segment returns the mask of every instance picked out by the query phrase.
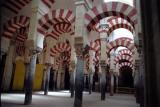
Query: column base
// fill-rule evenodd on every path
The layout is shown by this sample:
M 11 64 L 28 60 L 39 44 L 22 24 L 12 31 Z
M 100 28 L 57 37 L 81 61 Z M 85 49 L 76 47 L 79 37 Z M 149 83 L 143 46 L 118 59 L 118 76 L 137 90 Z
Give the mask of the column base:
M 73 98 L 74 96 L 74 92 L 71 92 L 71 96 L 69 97 Z
M 111 86 L 110 89 L 110 96 L 113 96 L 114 94 L 113 86 Z
M 92 84 L 90 84 L 89 89 L 89 94 L 92 94 Z
M 75 94 L 74 107 L 82 107 L 82 100 L 83 96 L 84 82 L 84 77 L 82 76 L 84 76 L 83 72 L 84 62 L 82 59 L 78 59 L 77 64 L 76 74 L 75 83 Z
M 104 94 L 106 94 L 105 87 L 105 83 L 104 83 L 102 84 L 101 85 L 101 100 L 105 100 L 106 95 Z
M 74 96 L 74 87 L 73 89 L 74 85 L 73 87 L 72 85 L 70 90 L 71 96 L 69 97 L 73 98 Z
M 30 105 L 32 102 L 32 93 L 28 92 L 25 93 L 25 98 L 24 105 Z
M 74 103 L 74 107 L 82 107 L 82 100 L 76 99 L 75 99 Z

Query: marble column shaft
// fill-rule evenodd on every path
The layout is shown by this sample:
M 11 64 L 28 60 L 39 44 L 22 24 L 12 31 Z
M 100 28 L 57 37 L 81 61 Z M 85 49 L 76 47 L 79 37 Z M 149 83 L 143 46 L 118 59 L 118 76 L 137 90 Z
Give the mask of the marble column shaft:
M 75 96 L 74 107 L 82 107 L 82 101 L 83 95 L 84 81 L 84 76 L 83 72 L 84 68 L 84 60 L 79 58 L 77 60 L 76 72 L 75 83 Z
M 50 74 L 50 66 L 48 65 L 46 65 L 45 78 L 45 84 L 44 91 L 44 95 L 48 95 L 49 86 Z
M 74 96 L 74 83 L 75 85 L 74 78 L 74 72 L 71 72 L 70 77 L 70 86 L 71 98 L 75 97 Z
M 100 88 L 101 96 L 101 100 L 105 100 L 105 95 L 106 97 L 105 93 L 106 95 L 106 75 L 105 66 L 101 65 L 100 79 Z
M 114 92 L 114 76 L 113 71 L 110 71 L 110 96 L 113 96 Z
M 57 77 L 57 89 L 60 90 L 61 82 L 61 72 L 58 72 Z
M 89 94 L 93 93 L 92 92 L 93 80 L 93 73 L 91 73 L 93 72 L 89 73 Z
M 31 104 L 32 100 L 32 96 L 33 82 L 36 65 L 36 63 L 37 55 L 35 54 L 30 57 L 30 61 L 28 64 L 27 62 L 25 66 L 26 66 L 25 82 L 25 99 L 24 104 L 29 105 L 27 104 Z

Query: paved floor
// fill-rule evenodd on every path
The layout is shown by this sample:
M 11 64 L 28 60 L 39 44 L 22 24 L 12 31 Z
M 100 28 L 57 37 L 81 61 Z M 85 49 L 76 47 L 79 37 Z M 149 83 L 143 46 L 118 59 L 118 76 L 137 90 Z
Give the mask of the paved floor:
M 69 93 L 65 91 L 60 91 L 62 92 L 49 92 L 49 95 L 47 96 L 43 95 L 43 92 L 38 92 L 34 93 L 32 103 L 32 105 L 23 105 L 24 99 L 24 94 L 1 94 L 1 106 L 4 107 L 73 107 L 74 102 L 74 98 L 70 98 L 70 94 Z M 93 93 L 90 95 L 86 92 L 85 91 L 83 98 L 83 107 L 140 107 L 139 105 L 135 103 L 135 99 L 134 96 L 131 95 L 117 94 L 113 96 L 106 95 L 106 99 L 105 101 L 101 101 L 100 98 L 100 93 Z

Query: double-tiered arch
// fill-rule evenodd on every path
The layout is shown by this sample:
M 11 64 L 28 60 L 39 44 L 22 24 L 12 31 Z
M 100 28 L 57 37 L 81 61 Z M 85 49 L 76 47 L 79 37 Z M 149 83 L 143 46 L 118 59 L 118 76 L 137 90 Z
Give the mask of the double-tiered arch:
M 55 10 L 49 11 L 50 12 L 46 14 L 41 17 L 38 21 L 38 26 L 37 31 L 42 34 L 45 35 L 47 34 L 48 30 L 58 23 L 67 23 L 71 25 L 74 23 L 75 19 L 75 17 L 72 11 L 71 10 L 63 9 L 59 9 Z M 63 24 L 62 24 L 63 26 L 65 25 Z
M 119 63 L 119 61 L 124 60 L 128 62 L 129 62 L 133 63 L 133 59 L 132 56 L 126 55 L 117 55 L 119 56 L 115 57 L 114 62 L 115 60 L 115 64 Z
M 85 14 L 85 23 L 88 30 L 90 31 L 92 30 L 94 25 L 96 24 L 102 19 L 106 17 L 113 16 L 118 16 L 122 18 L 127 20 L 130 24 L 131 22 L 131 24 L 134 28 L 138 21 L 137 18 L 137 12 L 135 8 L 123 3 L 119 2 L 106 2 L 108 3 L 104 3 L 98 6 L 96 6 L 94 7 Z
M 106 53 L 109 54 L 111 50 L 120 46 L 125 47 L 130 50 L 133 54 L 136 53 L 136 48 L 133 42 L 132 44 L 130 41 L 120 38 L 121 39 L 117 39 L 114 41 L 107 43 L 106 49 Z

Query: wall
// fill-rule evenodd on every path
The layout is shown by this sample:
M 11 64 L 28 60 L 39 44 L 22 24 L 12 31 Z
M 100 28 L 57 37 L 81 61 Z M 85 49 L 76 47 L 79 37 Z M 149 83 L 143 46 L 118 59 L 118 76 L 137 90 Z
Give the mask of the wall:
M 23 61 L 21 60 L 17 60 L 15 64 L 16 64 L 15 70 L 13 81 L 12 90 L 17 91 L 22 91 L 24 88 L 25 71 L 25 66 Z M 44 65 L 42 64 L 37 64 L 36 67 L 36 69 L 34 77 L 33 90 L 41 90 L 41 89 L 43 74 Z

